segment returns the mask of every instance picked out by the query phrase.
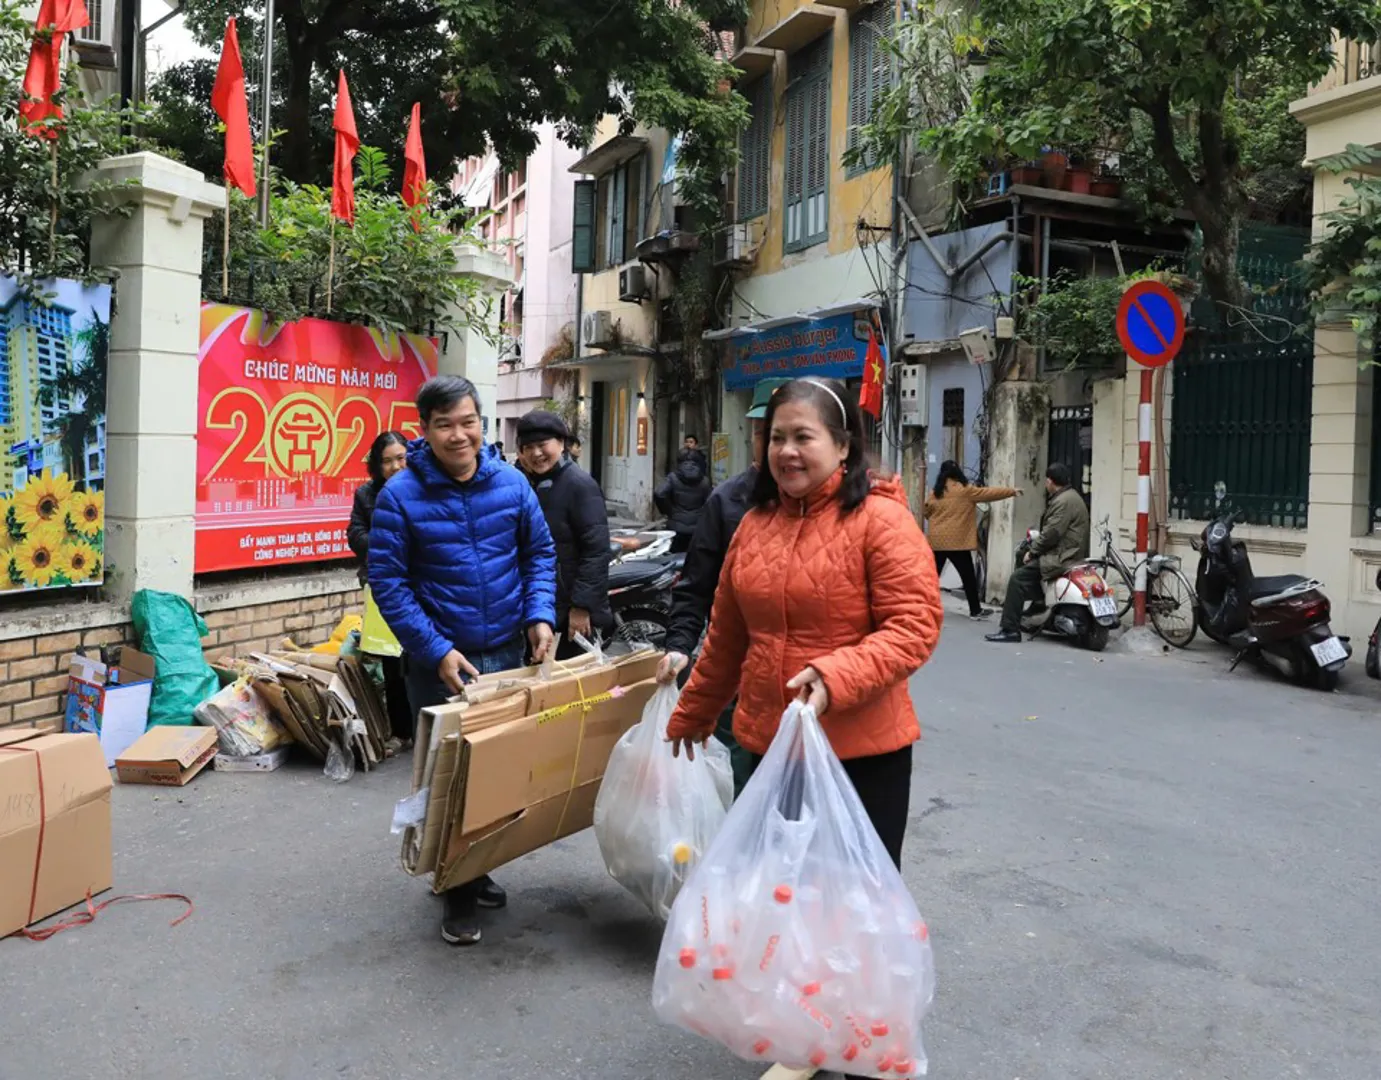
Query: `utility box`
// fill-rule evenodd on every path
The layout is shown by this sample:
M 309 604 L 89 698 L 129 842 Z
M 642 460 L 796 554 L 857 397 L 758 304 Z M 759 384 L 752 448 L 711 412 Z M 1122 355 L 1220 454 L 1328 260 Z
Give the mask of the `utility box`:
M 900 367 L 898 382 L 899 409 L 902 427 L 927 427 L 928 402 L 927 389 L 927 370 L 923 364 L 907 364 Z

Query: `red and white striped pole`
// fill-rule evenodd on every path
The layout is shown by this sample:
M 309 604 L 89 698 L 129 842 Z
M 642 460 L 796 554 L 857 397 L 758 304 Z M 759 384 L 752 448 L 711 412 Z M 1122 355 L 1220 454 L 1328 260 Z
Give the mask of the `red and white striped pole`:
M 1151 499 L 1151 474 L 1150 470 L 1151 450 L 1153 370 L 1143 367 L 1141 371 L 1140 399 L 1138 411 L 1139 452 L 1138 457 L 1135 590 L 1134 599 L 1134 626 L 1142 627 L 1146 625 L 1147 560 L 1149 549 L 1149 519 Z

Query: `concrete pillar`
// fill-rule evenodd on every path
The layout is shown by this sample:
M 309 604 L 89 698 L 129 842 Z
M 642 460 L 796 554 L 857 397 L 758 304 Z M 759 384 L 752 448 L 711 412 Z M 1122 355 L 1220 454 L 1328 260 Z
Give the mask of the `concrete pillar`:
M 1027 529 L 1038 525 L 1045 506 L 1044 472 L 1047 466 L 1050 399 L 1046 386 L 1036 382 L 1008 381 L 996 386 L 991 420 L 989 485 L 1019 488 L 1025 493 L 1018 498 L 993 504 L 989 528 L 987 555 L 987 593 L 991 599 L 1003 596 L 1013 567 L 1015 551 Z
M 1372 421 L 1373 368 L 1360 366 L 1356 336 L 1348 325 L 1326 324 L 1316 327 L 1312 403 L 1308 539 L 1304 572 L 1325 582 L 1336 611 L 1346 605 L 1351 588 L 1351 539 L 1370 534 L 1369 486 Z M 1346 623 L 1345 611 L 1337 619 Z
M 104 216 L 93 222 L 92 262 L 119 271 L 111 329 L 107 430 L 107 583 L 117 599 L 127 599 L 140 589 L 152 588 L 190 596 L 193 585 L 201 280 L 204 221 L 225 203 L 225 189 L 207 182 L 200 172 L 156 154 L 143 152 L 105 160 L 95 170 L 101 181 L 118 185 L 109 198 L 131 211 L 128 216 Z
M 481 296 L 495 305 L 486 331 L 474 326 L 444 334 L 438 373 L 461 375 L 474 383 L 480 394 L 483 415 L 488 419 L 489 429 L 487 438 L 491 441 L 497 438 L 498 394 L 498 319 L 497 298 L 513 284 L 513 273 L 505 259 L 493 252 L 467 245 L 457 248 L 455 274 L 476 279 L 480 284 Z
M 1093 526 L 1107 517 L 1115 538 L 1120 537 L 1124 475 L 1124 378 L 1097 379 L 1092 385 L 1093 441 L 1090 517 Z M 1091 542 L 1097 543 L 1096 532 Z

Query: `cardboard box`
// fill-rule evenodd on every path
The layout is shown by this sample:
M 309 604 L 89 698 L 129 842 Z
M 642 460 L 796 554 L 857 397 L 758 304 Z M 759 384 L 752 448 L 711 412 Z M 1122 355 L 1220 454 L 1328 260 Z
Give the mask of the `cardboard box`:
M 32 731 L 0 732 L 0 878 L 0 937 L 6 936 L 112 887 L 111 782 L 98 738 L 92 734 L 35 735 Z
M 214 758 L 214 771 L 235 772 L 269 772 L 277 770 L 287 759 L 290 747 L 282 746 L 270 751 L 250 756 L 236 756 L 218 752 Z
M 122 783 L 168 786 L 183 786 L 210 764 L 217 752 L 218 738 L 215 728 L 158 726 L 149 731 L 124 752 L 116 762 L 116 773 Z
M 422 822 L 404 830 L 403 866 L 414 875 L 431 873 L 438 892 L 591 825 L 594 799 L 614 745 L 639 719 L 656 686 L 653 677 L 661 654 L 647 653 L 608 664 L 587 666 L 544 682 L 527 670 L 501 673 L 467 690 L 465 700 L 421 711 L 416 742 L 413 793 L 427 792 Z
M 92 733 L 98 736 L 104 753 L 107 768 L 145 732 L 155 672 L 155 659 L 141 652 L 124 646 L 115 649 L 109 666 L 89 657 L 74 655 L 69 658 L 69 675 L 64 730 L 69 733 Z

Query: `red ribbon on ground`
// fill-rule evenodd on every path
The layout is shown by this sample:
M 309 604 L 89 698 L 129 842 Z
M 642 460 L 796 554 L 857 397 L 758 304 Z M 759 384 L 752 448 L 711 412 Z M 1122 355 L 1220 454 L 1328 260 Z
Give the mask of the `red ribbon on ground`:
M 66 930 L 93 922 L 97 914 L 109 907 L 121 903 L 141 901 L 179 900 L 186 904 L 188 910 L 170 923 L 170 927 L 175 927 L 190 917 L 194 911 L 194 905 L 190 898 L 182 894 L 168 893 L 123 895 L 110 898 L 96 905 L 89 890 L 86 899 L 86 911 L 74 914 L 53 925 L 37 929 L 24 929 L 16 932 L 32 941 L 44 941 Z

